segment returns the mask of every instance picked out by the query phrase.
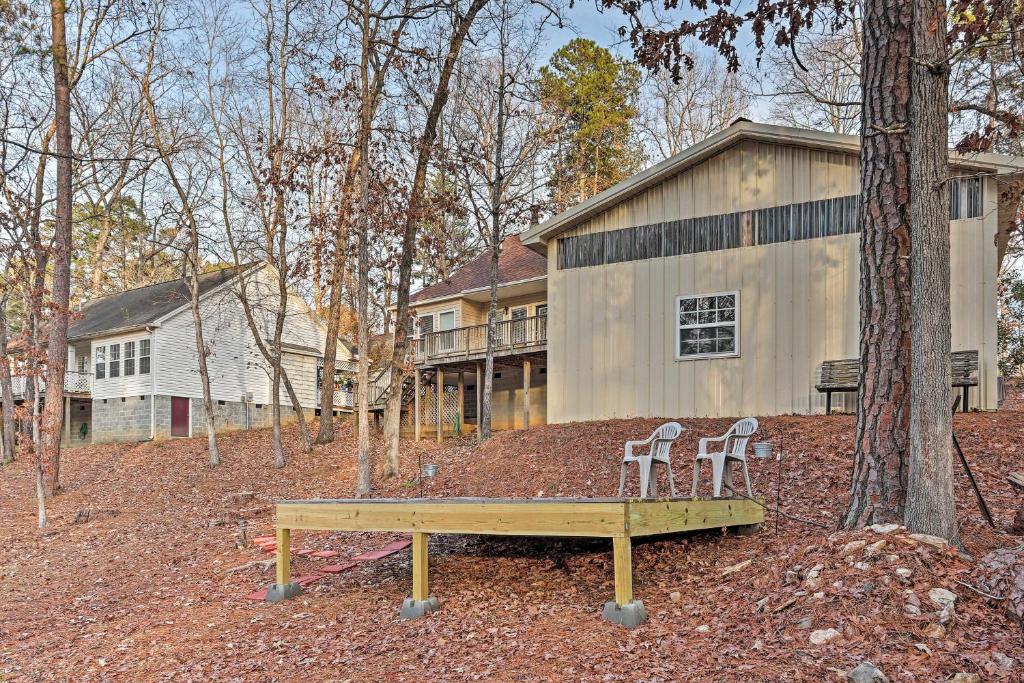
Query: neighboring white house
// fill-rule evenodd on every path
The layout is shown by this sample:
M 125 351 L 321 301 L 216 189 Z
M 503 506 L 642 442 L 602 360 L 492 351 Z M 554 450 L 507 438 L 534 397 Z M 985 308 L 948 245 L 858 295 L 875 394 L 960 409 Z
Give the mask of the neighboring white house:
M 85 306 L 69 328 L 69 358 L 65 405 L 65 436 L 71 443 L 125 441 L 191 436 L 205 431 L 205 416 L 188 282 L 178 279 L 95 299 Z M 272 339 L 278 299 L 276 277 L 265 265 L 226 268 L 202 274 L 199 279 L 204 337 L 210 352 L 207 359 L 217 427 L 225 430 L 269 426 L 271 419 L 271 368 L 259 349 L 247 323 L 239 295 L 243 281 L 263 339 Z M 307 304 L 297 295 L 289 296 L 282 342 L 283 363 L 303 410 L 312 415 L 318 408 L 318 392 L 326 330 Z M 351 368 L 352 350 L 343 342 L 339 346 L 339 368 Z M 282 385 L 281 398 L 285 421 L 295 419 L 294 410 Z M 335 395 L 335 410 L 351 407 L 351 395 L 338 390 Z

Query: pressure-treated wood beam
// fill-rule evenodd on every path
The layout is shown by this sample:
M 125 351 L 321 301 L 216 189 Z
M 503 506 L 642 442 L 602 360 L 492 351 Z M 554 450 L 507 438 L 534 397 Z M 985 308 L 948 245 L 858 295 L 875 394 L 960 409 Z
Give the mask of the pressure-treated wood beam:
M 627 537 L 613 537 L 614 575 L 615 601 L 619 608 L 633 602 L 631 552 L 631 539 Z
M 429 533 L 415 532 L 412 539 L 412 563 L 413 579 L 412 596 L 413 600 L 421 601 L 429 599 L 429 588 L 428 571 L 429 567 L 428 544 Z
M 624 502 L 584 503 L 536 501 L 520 502 L 370 502 L 341 502 L 287 502 L 277 504 L 277 523 L 292 529 L 308 529 L 350 531 L 382 531 L 472 534 L 604 537 L 627 535 Z
M 278 521 L 279 526 L 276 531 L 276 583 L 282 586 L 289 583 L 290 579 L 290 529 L 281 527 Z

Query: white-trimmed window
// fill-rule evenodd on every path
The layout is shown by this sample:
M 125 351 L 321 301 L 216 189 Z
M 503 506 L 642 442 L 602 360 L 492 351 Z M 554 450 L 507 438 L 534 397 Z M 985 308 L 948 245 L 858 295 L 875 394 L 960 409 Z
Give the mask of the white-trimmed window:
M 105 364 L 106 358 L 106 346 L 97 346 L 94 351 L 95 373 L 95 379 L 104 379 L 106 366 Z
M 136 345 L 134 341 L 124 342 L 124 357 L 123 361 L 124 367 L 124 376 L 133 376 L 135 373 L 135 349 Z
M 676 359 L 682 359 L 734 356 L 739 354 L 739 295 L 736 291 L 693 296 L 681 296 L 676 298 Z
M 120 376 L 120 344 L 111 344 L 109 347 L 108 374 L 108 378 L 116 378 Z
M 139 374 L 141 375 L 150 373 L 151 360 L 150 357 L 151 341 L 148 339 L 142 339 L 139 343 Z

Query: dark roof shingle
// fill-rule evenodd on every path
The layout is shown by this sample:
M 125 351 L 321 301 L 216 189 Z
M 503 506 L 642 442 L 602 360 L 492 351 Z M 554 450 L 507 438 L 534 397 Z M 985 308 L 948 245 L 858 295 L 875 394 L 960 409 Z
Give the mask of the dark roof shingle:
M 417 302 L 457 295 L 465 291 L 479 289 L 490 286 L 490 259 L 492 250 L 488 249 L 454 273 L 449 279 L 429 286 L 411 295 L 411 302 Z M 499 258 L 499 285 L 547 275 L 547 258 L 524 246 L 517 235 L 511 235 L 503 240 Z
M 98 298 L 85 305 L 81 311 L 81 317 L 71 322 L 68 332 L 69 339 L 97 336 L 119 330 L 135 328 L 151 323 L 185 305 L 190 302 L 190 292 L 187 280 L 180 278 Z M 240 270 L 249 266 L 236 266 L 203 273 L 199 277 L 200 296 L 236 277 Z

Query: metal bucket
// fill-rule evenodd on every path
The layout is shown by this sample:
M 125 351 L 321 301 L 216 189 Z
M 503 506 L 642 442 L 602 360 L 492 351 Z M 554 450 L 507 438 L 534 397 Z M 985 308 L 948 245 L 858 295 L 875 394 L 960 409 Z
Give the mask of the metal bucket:
M 757 442 L 753 444 L 754 457 L 762 459 L 770 459 L 772 456 L 772 451 L 773 447 L 771 442 Z
M 422 476 L 425 478 L 432 478 L 436 476 L 438 472 L 438 466 L 435 464 L 425 464 L 423 467 Z

